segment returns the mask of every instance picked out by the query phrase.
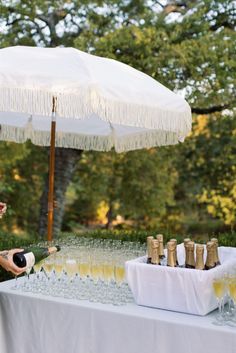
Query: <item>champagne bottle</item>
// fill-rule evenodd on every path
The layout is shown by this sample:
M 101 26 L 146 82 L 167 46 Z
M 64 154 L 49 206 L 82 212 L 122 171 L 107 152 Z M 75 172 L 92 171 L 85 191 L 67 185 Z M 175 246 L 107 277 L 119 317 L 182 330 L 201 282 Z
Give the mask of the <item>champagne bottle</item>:
M 195 245 L 193 241 L 189 241 L 186 245 L 186 252 L 185 267 L 187 268 L 194 269 L 195 267 L 194 250 Z
M 206 246 L 207 250 L 207 256 L 205 266 L 205 270 L 209 270 L 215 267 L 216 267 L 215 260 L 215 255 L 214 257 L 215 249 L 215 244 L 214 242 L 209 241 Z
M 13 261 L 17 266 L 21 268 L 25 267 L 29 268 L 33 267 L 35 263 L 40 261 L 52 254 L 58 252 L 56 251 L 60 251 L 60 247 L 58 246 L 54 246 L 46 248 L 40 247 L 31 247 L 27 249 L 22 252 L 16 253 L 13 256 Z
M 186 268 L 186 263 L 187 253 L 187 249 L 186 247 L 188 243 L 189 242 L 192 240 L 189 238 L 185 238 L 184 241 L 185 255 L 185 266 Z
M 163 241 L 163 236 L 162 234 L 158 234 L 156 237 L 159 242 L 159 256 L 160 260 L 161 260 L 165 258 L 164 252 Z
M 176 253 L 175 255 L 176 250 L 176 246 L 174 242 L 173 241 L 169 241 L 167 244 L 167 266 L 173 267 L 177 267 L 176 258 Z
M 147 258 L 147 263 L 151 263 L 152 249 L 152 240 L 155 238 L 152 236 L 148 236 L 147 239 L 147 255 L 148 253 Z
M 200 244 L 197 244 L 196 247 L 196 264 L 195 268 L 200 270 L 204 270 L 204 245 Z
M 173 238 L 174 239 L 170 239 L 170 242 L 174 243 L 175 247 L 174 255 L 175 257 L 176 266 L 178 266 L 179 265 L 177 257 L 177 240 Z
M 160 264 L 159 255 L 159 241 L 157 240 L 153 240 L 152 243 L 152 251 L 151 260 L 151 264 L 155 265 L 159 265 Z
M 216 238 L 212 238 L 211 241 L 214 242 L 215 246 L 215 250 L 214 255 L 215 259 L 214 259 L 216 266 L 220 265 L 221 264 L 219 259 L 218 250 L 218 239 Z

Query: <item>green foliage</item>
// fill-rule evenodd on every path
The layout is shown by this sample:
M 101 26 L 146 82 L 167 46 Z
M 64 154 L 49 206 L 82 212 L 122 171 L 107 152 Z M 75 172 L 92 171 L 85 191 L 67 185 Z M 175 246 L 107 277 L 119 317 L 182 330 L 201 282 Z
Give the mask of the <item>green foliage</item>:
M 183 169 L 184 173 L 179 172 L 179 179 L 178 188 L 176 194 L 182 207 L 187 211 L 186 207 L 182 204 L 182 200 L 188 200 L 187 207 L 191 206 L 199 209 L 200 215 L 207 211 L 212 217 L 220 219 L 226 224 L 233 228 L 235 224 L 236 204 L 235 196 L 236 184 L 236 120 L 234 116 L 218 115 L 208 116 L 200 116 L 195 120 L 192 133 L 191 138 L 187 140 L 185 145 L 179 146 L 179 155 L 176 161 L 176 166 L 180 171 L 180 165 Z
M 232 233 L 223 233 L 218 235 L 218 238 L 220 246 L 225 246 L 236 247 L 236 233 L 234 232 L 230 232 Z
M 0 142 L 0 153 L 1 157 L 0 162 L 0 174 L 1 178 L 0 185 L 0 190 L 1 200 L 7 203 L 8 207 L 8 210 L 5 216 L 1 219 L 0 227 L 10 230 L 19 229 L 30 232 L 35 231 L 37 223 L 39 210 L 39 200 L 42 188 L 44 175 L 47 169 L 47 159 L 48 154 L 46 149 L 35 146 L 30 143 L 22 144 L 16 144 L 8 142 Z
M 174 162 L 179 181 L 175 188 L 175 206 L 168 209 L 168 216 L 165 221 L 173 228 L 177 222 L 180 226 L 193 217 L 196 224 L 203 219 L 207 220 L 209 214 L 214 218 L 219 218 L 224 224 L 234 228 L 235 224 L 235 194 L 236 182 L 234 165 L 236 165 L 235 148 L 235 117 L 232 111 L 230 115 L 218 113 L 225 108 L 232 109 L 235 104 L 235 56 L 235 48 L 232 44 L 236 38 L 233 30 L 235 25 L 234 6 L 231 1 L 197 1 L 194 11 L 190 11 L 178 21 L 167 22 L 165 16 L 154 16 L 151 25 L 146 23 L 142 25 L 133 22 L 112 32 L 93 42 L 93 36 L 87 43 L 87 50 L 92 50 L 96 54 L 120 60 L 141 70 L 152 76 L 171 88 L 177 90 L 183 90 L 192 106 L 194 111 L 207 114 L 216 112 L 207 118 L 207 134 L 203 131 L 197 131 L 200 119 L 204 120 L 204 117 L 196 117 L 195 130 L 182 146 L 178 146 L 169 151 L 174 154 Z M 80 48 L 83 35 L 74 41 Z M 170 218 L 174 218 L 173 227 Z
M 236 83 L 235 66 L 236 46 L 231 44 L 236 41 L 235 30 L 235 5 L 230 1 L 196 1 L 192 3 L 192 11 L 181 10 L 184 16 L 179 15 L 179 21 L 167 20 L 167 15 L 165 11 L 159 14 L 154 14 L 151 21 L 143 14 L 146 21 L 141 23 L 130 21 L 126 26 L 120 27 L 98 39 L 91 36 L 86 48 L 96 54 L 120 60 L 147 73 L 172 89 L 184 91 L 195 112 L 208 114 L 215 113 L 207 117 L 207 126 L 203 127 L 203 131 L 197 131 L 205 117 L 196 117 L 194 132 L 188 140 L 181 146 L 177 146 L 168 151 L 173 155 L 175 170 L 179 180 L 175 187 L 175 205 L 167 208 L 168 215 L 162 219 L 169 229 L 175 229 L 179 228 L 187 230 L 186 224 L 202 223 L 206 225 L 205 233 L 211 230 L 211 224 L 215 225 L 214 219 L 220 219 L 226 226 L 235 227 L 235 172 L 234 168 L 236 164 L 235 141 L 235 117 L 232 110 L 236 101 Z M 126 202 L 134 200 L 138 204 L 137 195 L 132 188 L 124 188 L 128 196 Z M 79 47 L 83 47 L 83 34 L 74 43 Z M 230 114 L 220 113 L 225 107 L 231 110 Z M 165 185 L 165 180 L 157 186 Z M 152 214 L 150 206 L 147 213 Z M 178 1 L 172 3 L 178 5 Z
M 6 46 L 19 44 L 22 45 L 32 45 L 49 46 L 53 47 L 58 45 L 73 46 L 73 41 L 83 33 L 83 40 L 92 36 L 96 38 L 102 37 L 106 32 L 111 31 L 122 21 L 129 21 L 129 17 L 134 17 L 139 18 L 145 10 L 149 8 L 147 1 L 132 1 L 128 3 L 125 1 L 118 2 L 115 0 L 109 0 L 105 1 L 99 0 L 87 1 L 89 0 L 72 1 L 50 0 L 31 1 L 27 0 L 16 1 L 12 0 L 2 0 L 0 6 L 0 25 L 3 24 L 4 31 L 0 38 L 0 46 Z
M 107 211 L 111 220 L 114 220 L 117 215 L 121 215 L 127 220 L 132 221 L 132 226 L 152 228 L 156 226 L 160 220 L 166 213 L 167 206 L 173 205 L 174 201 L 173 187 L 176 181 L 176 173 L 172 166 L 172 160 L 169 148 L 162 148 L 131 152 L 117 155 L 113 152 L 107 153 L 94 153 L 88 152 L 83 154 L 82 160 L 74 177 L 74 184 L 72 187 L 77 193 L 74 203 L 70 206 L 70 210 L 76 209 L 78 219 L 77 221 L 86 223 L 86 220 L 96 219 L 96 211 L 100 203 L 105 202 L 107 206 Z M 70 220 L 74 220 L 75 212 Z
M 178 21 L 165 22 L 161 16 L 154 17 L 151 24 L 132 24 L 117 29 L 98 39 L 91 45 L 87 46 L 88 51 L 91 46 L 96 54 L 117 59 L 145 72 L 172 89 L 185 91 L 186 97 L 193 107 L 199 107 L 203 108 L 215 106 L 226 106 L 234 107 L 236 99 L 235 88 L 236 84 L 235 63 L 236 48 L 233 44 L 236 40 L 236 33 L 233 29 L 235 25 L 234 6 L 231 1 L 198 1 L 194 11 L 190 11 Z M 74 41 L 79 48 L 83 34 Z

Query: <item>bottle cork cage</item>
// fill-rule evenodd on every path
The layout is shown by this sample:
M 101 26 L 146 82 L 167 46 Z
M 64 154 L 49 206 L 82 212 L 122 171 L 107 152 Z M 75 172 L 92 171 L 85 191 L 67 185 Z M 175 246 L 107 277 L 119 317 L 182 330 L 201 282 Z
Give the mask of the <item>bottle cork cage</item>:
M 126 262 L 126 274 L 127 280 L 136 302 L 139 305 L 199 315 L 205 315 L 217 308 L 217 301 L 213 291 L 212 282 L 214 278 L 223 276 L 227 273 L 231 273 L 236 270 L 236 248 L 226 247 L 219 247 L 219 257 L 222 264 L 210 270 L 201 270 L 146 264 L 147 256 Z M 184 265 L 185 257 L 184 244 L 177 245 L 177 251 L 179 266 Z

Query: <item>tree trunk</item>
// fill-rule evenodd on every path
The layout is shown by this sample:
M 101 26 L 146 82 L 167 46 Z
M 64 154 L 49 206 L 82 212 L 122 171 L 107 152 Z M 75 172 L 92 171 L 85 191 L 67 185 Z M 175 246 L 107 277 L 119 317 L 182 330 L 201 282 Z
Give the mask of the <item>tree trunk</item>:
M 113 215 L 113 207 L 112 202 L 109 207 L 109 209 L 106 215 L 107 219 L 107 222 L 105 226 L 106 229 L 110 229 L 112 227 Z
M 64 213 L 64 209 L 65 195 L 67 188 L 72 178 L 75 167 L 82 154 L 83 150 L 78 150 L 66 148 L 56 148 L 55 153 L 55 170 L 54 193 L 54 199 L 56 204 L 56 208 L 54 210 L 53 233 L 54 237 L 57 236 L 61 229 L 62 222 Z M 45 185 L 44 190 L 41 197 L 40 204 L 40 208 L 39 227 L 38 231 L 40 236 L 46 239 L 47 231 L 47 221 L 48 187 L 48 173 L 45 181 Z

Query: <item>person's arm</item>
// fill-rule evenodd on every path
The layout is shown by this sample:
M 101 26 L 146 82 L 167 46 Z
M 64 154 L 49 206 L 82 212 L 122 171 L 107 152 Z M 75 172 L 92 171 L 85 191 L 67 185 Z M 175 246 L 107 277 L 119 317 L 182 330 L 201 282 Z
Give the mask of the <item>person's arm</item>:
M 14 249 L 7 251 L 8 250 L 3 251 L 0 251 L 0 266 L 2 266 L 6 271 L 10 271 L 11 272 L 15 275 L 18 275 L 24 272 L 25 272 L 26 268 L 20 268 L 14 264 L 13 260 L 13 256 L 15 253 L 23 251 L 23 249 Z M 3 214 L 6 213 L 7 207 L 8 206 L 4 203 L 0 202 L 0 218 L 2 218 Z
M 4 203 L 0 202 L 0 218 L 2 218 L 3 214 L 6 213 L 7 207 L 8 206 Z
M 13 250 L 5 251 L 1 251 L 0 254 L 0 266 L 2 266 L 6 271 L 10 271 L 11 272 L 15 275 L 19 275 L 27 270 L 25 269 L 27 268 L 20 268 L 14 264 L 13 260 L 13 256 L 15 253 L 23 251 L 23 249 L 11 249 Z

